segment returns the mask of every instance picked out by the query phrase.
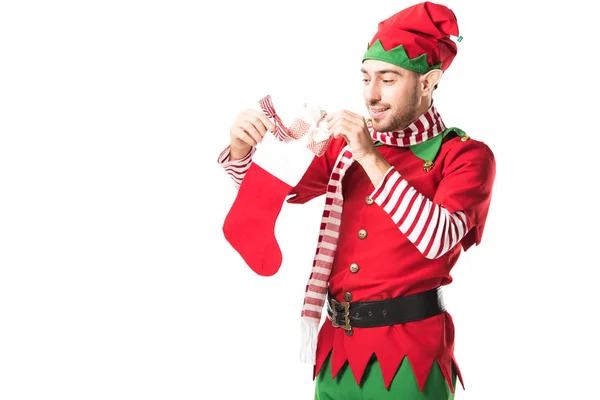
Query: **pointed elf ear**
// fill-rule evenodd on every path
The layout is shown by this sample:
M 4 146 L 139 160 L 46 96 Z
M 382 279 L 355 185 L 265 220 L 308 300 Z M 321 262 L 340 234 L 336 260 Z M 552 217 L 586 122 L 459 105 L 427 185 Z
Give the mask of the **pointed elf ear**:
M 433 69 L 426 73 L 421 76 L 421 81 L 423 94 L 426 95 L 430 94 L 435 88 L 441 79 L 443 72 L 441 69 Z

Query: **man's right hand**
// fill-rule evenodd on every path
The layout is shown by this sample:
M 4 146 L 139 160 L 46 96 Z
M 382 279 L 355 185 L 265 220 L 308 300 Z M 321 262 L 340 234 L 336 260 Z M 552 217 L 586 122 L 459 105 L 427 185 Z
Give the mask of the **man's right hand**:
M 272 132 L 275 130 L 275 125 L 260 111 L 253 109 L 246 109 L 236 116 L 230 130 L 230 160 L 235 160 L 243 158 L 250 152 L 253 147 L 260 143 L 268 130 Z

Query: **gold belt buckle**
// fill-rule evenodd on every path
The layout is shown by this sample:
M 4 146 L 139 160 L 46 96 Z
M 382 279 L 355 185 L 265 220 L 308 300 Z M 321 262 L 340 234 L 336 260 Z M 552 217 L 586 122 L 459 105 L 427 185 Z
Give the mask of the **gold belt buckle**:
M 349 331 L 353 328 L 350 326 L 349 315 L 349 308 L 350 302 L 339 302 L 334 299 L 331 299 L 332 319 L 332 324 L 334 327 L 338 327 L 343 329 Z M 346 323 L 341 325 L 337 323 L 338 315 L 339 314 L 336 308 L 337 305 L 341 305 L 343 308 L 343 315 Z

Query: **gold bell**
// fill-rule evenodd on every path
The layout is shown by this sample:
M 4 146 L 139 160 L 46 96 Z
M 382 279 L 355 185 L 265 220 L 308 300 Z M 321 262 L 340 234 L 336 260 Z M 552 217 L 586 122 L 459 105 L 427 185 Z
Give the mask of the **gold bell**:
M 468 140 L 471 138 L 467 135 L 465 135 L 461 137 L 461 141 L 463 141 L 463 142 Z
M 435 164 L 432 161 L 428 160 L 424 162 L 423 168 L 425 172 L 429 172 L 433 166 Z

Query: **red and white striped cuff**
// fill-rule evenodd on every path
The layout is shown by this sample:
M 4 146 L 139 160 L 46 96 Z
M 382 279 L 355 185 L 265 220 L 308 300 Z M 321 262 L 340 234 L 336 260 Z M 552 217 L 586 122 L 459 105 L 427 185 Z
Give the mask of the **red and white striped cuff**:
M 417 248 L 426 258 L 435 259 L 440 257 L 458 244 L 470 229 L 466 215 L 463 211 L 451 213 L 443 207 L 435 203 L 414 189 L 400 174 L 395 168 L 391 167 L 386 173 L 382 181 L 371 194 L 371 198 L 389 215 L 398 228 Z
M 218 162 L 232 179 L 236 188 L 239 188 L 246 173 L 250 167 L 252 163 L 252 158 L 256 150 L 253 146 L 252 149 L 244 158 L 237 160 L 230 160 L 230 146 L 226 146 L 228 147 L 220 154 L 218 158 Z

